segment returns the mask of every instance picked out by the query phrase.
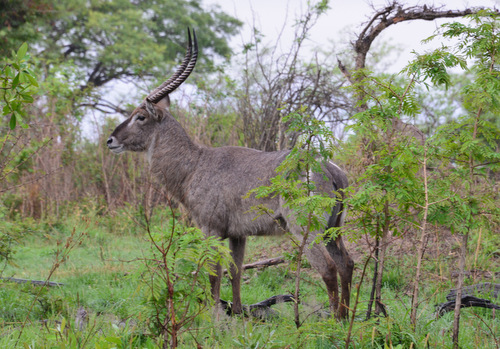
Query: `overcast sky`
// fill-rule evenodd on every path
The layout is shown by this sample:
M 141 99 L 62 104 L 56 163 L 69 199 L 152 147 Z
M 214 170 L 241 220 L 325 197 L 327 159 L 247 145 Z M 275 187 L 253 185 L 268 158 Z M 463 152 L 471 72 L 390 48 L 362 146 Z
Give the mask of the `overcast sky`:
M 291 45 L 294 31 L 292 25 L 297 17 L 305 11 L 308 1 L 314 2 L 317 0 L 203 0 L 206 7 L 216 4 L 225 12 L 241 20 L 244 24 L 241 33 L 232 40 L 231 44 L 235 53 L 241 52 L 243 43 L 249 43 L 251 36 L 251 28 L 255 25 L 265 37 L 264 43 L 274 44 L 280 32 L 284 29 L 279 45 L 284 53 Z M 314 48 L 321 46 L 327 50 L 333 47 L 335 42 L 336 54 L 342 45 L 347 46 L 374 12 L 371 3 L 378 9 L 393 1 L 379 0 L 330 0 L 330 8 L 327 13 L 323 15 L 313 29 L 308 44 L 309 50 L 305 50 L 305 54 L 316 52 Z M 388 72 L 395 73 L 401 70 L 412 57 L 411 51 L 424 52 L 425 48 L 421 46 L 420 41 L 432 35 L 439 24 L 449 20 L 444 19 L 438 22 L 416 21 L 398 24 L 384 31 L 375 41 L 375 45 L 383 41 L 388 42 L 403 49 L 398 60 L 388 67 Z M 500 0 L 440 0 L 432 1 L 400 0 L 408 5 L 430 5 L 443 6 L 447 9 L 462 9 L 473 6 L 500 7 Z M 87 121 L 84 125 L 84 135 L 90 139 L 96 138 L 96 132 Z M 121 91 L 126 95 L 130 89 L 136 90 L 136 86 L 131 86 L 124 84 L 115 90 Z M 89 120 L 101 119 L 95 116 Z
M 292 26 L 295 18 L 306 10 L 308 0 L 204 0 L 206 4 L 217 4 L 227 13 L 241 20 L 244 24 L 241 34 L 232 41 L 232 45 L 235 52 L 241 51 L 242 43 L 248 42 L 251 36 L 251 29 L 254 24 L 264 34 L 266 43 L 275 43 L 280 32 L 285 28 L 279 44 L 284 51 L 289 47 L 293 38 L 293 30 Z M 307 46 L 311 48 L 321 46 L 328 48 L 333 47 L 333 42 L 346 44 L 358 34 L 362 26 L 374 12 L 372 6 L 379 9 L 391 2 L 386 0 L 330 0 L 330 9 L 319 20 L 311 32 L 310 40 Z M 401 57 L 392 68 L 395 72 L 402 68 L 412 56 L 411 51 L 423 52 L 426 48 L 421 45 L 421 40 L 430 36 L 440 24 L 453 19 L 445 19 L 436 22 L 420 21 L 414 21 L 398 24 L 385 30 L 375 42 L 385 41 L 402 48 Z M 407 5 L 431 5 L 442 6 L 446 9 L 460 10 L 471 6 L 500 7 L 500 0 L 440 0 L 432 1 L 400 0 Z M 313 4 L 315 0 L 310 0 Z M 434 46 L 439 44 L 434 42 Z

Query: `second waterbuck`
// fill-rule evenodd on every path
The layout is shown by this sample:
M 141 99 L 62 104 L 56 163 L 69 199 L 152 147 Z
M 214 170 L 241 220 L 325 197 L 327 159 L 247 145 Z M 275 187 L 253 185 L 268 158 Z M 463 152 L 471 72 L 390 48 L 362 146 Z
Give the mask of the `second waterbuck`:
M 193 41 L 188 30 L 189 45 L 184 60 L 174 75 L 149 94 L 127 119 L 114 130 L 107 142 L 109 149 L 118 154 L 125 151 L 146 152 L 149 161 L 150 169 L 171 196 L 185 207 L 194 221 L 206 235 L 228 239 L 234 263 L 230 270 L 233 294 L 232 313 L 241 313 L 240 283 L 246 240 L 248 236 L 269 235 L 280 235 L 285 229 L 301 240 L 301 229 L 295 223 L 293 214 L 280 197 L 254 198 L 243 198 L 250 190 L 268 183 L 270 178 L 276 176 L 275 170 L 288 155 L 290 151 L 264 152 L 248 148 L 229 146 L 216 148 L 204 147 L 194 143 L 169 110 L 169 94 L 184 82 L 194 68 L 198 54 L 196 36 L 193 30 Z M 309 262 L 320 274 L 326 285 L 331 309 L 340 317 L 346 317 L 349 305 L 350 289 L 354 264 L 340 237 L 325 243 L 316 243 L 305 250 Z M 335 197 L 348 185 L 345 173 L 335 164 L 328 162 L 323 167 L 323 173 L 314 173 L 312 179 L 325 194 Z M 325 228 L 342 226 L 345 214 L 342 201 L 338 199 L 337 204 L 324 214 L 328 222 Z M 220 301 L 221 267 L 216 265 L 216 276 L 210 276 L 212 294 L 216 304 Z M 264 204 L 275 216 L 251 214 L 251 207 Z M 308 243 L 312 242 L 321 231 L 310 234 Z M 337 273 L 340 277 L 342 291 L 340 300 Z

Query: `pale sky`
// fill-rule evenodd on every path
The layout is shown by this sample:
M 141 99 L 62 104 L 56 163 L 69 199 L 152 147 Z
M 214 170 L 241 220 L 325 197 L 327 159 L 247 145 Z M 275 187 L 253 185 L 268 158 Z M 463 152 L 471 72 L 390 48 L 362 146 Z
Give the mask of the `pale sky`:
M 218 4 L 223 11 L 241 20 L 244 24 L 241 33 L 232 40 L 231 45 L 235 53 L 241 52 L 242 44 L 250 41 L 253 24 L 265 35 L 265 42 L 274 44 L 285 23 L 287 23 L 280 42 L 281 49 L 285 52 L 290 47 L 294 32 L 292 25 L 299 14 L 304 12 L 308 1 L 316 0 L 203 0 L 206 8 L 212 4 Z M 316 47 L 321 46 L 326 49 L 332 48 L 335 42 L 336 52 L 343 45 L 347 47 L 373 12 L 370 4 L 374 4 L 377 9 L 391 2 L 382 0 L 330 0 L 330 10 L 322 16 L 311 32 L 309 44 L 309 53 L 314 52 Z M 412 57 L 411 51 L 415 50 L 423 54 L 425 48 L 421 46 L 420 41 L 432 35 L 435 29 L 447 19 L 438 22 L 416 21 L 409 23 L 400 23 L 384 31 L 375 41 L 374 46 L 382 40 L 403 48 L 399 59 L 389 67 L 388 72 L 395 73 L 402 69 Z M 473 6 L 500 7 L 500 0 L 442 0 L 430 1 L 400 0 L 406 4 L 413 5 L 433 4 L 442 5 L 449 9 L 462 9 Z M 102 118 L 93 114 L 83 125 L 85 137 L 92 139 L 97 137 L 93 124 L 98 124 Z M 124 84 L 114 90 L 121 91 L 123 95 L 128 95 L 130 90 L 137 87 Z
M 285 28 L 279 45 L 285 50 L 289 47 L 293 38 L 293 27 L 294 19 L 305 10 L 308 0 L 204 0 L 206 4 L 217 4 L 227 13 L 241 20 L 244 24 L 242 34 L 233 39 L 232 45 L 235 52 L 241 51 L 242 43 L 248 42 L 251 36 L 251 29 L 254 24 L 259 29 L 265 37 L 264 42 L 274 44 L 280 32 Z M 340 44 L 348 45 L 349 43 L 362 28 L 362 24 L 367 22 L 369 17 L 374 12 L 370 4 L 374 4 L 375 8 L 379 9 L 391 2 L 386 0 L 330 0 L 330 10 L 321 17 L 311 32 L 309 47 L 312 49 L 319 46 L 326 48 L 332 47 L 334 42 Z M 402 68 L 412 56 L 411 51 L 423 52 L 427 49 L 437 46 L 439 42 L 427 47 L 421 45 L 421 40 L 430 36 L 440 24 L 454 19 L 445 19 L 434 22 L 424 21 L 412 21 L 395 25 L 383 31 L 374 43 L 385 41 L 402 48 L 401 57 L 392 68 L 395 72 Z M 469 7 L 483 6 L 488 7 L 500 7 L 500 0 L 440 0 L 432 1 L 400 0 L 409 6 L 422 4 L 441 6 L 446 9 L 460 10 Z

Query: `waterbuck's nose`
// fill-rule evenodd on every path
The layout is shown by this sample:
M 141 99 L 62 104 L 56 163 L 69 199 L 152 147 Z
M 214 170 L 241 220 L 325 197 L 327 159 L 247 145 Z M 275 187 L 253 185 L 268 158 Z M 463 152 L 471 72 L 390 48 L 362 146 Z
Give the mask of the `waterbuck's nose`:
M 107 146 L 110 147 L 113 142 L 113 137 L 109 137 L 107 141 Z

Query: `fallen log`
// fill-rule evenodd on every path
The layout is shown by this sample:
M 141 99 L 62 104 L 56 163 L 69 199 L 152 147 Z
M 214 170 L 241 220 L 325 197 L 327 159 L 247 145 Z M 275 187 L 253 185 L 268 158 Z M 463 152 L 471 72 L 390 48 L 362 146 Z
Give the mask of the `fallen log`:
M 470 307 L 480 307 L 494 309 L 500 309 L 500 306 L 494 304 L 489 300 L 483 299 L 476 297 L 467 295 L 461 298 L 461 308 Z M 444 303 L 438 304 L 436 311 L 438 317 L 442 316 L 445 312 L 453 311 L 455 308 L 455 300 L 449 301 Z
M 279 295 L 273 296 L 263 301 L 254 304 L 248 305 L 242 305 L 244 315 L 251 315 L 255 317 L 264 317 L 269 315 L 270 307 L 274 305 L 287 302 L 291 302 L 295 301 L 294 296 L 290 294 L 285 295 Z M 231 307 L 232 303 L 221 299 L 220 302 L 223 310 L 225 310 L 227 315 L 233 315 Z
M 486 283 L 482 283 L 463 287 L 462 289 L 461 308 L 470 307 L 480 307 L 494 309 L 500 309 L 499 305 L 492 303 L 491 299 L 496 299 L 498 298 L 500 291 L 500 284 Z M 455 307 L 456 295 L 457 289 L 451 289 L 446 298 L 449 302 L 441 303 L 436 305 L 436 312 L 437 318 L 448 312 L 453 311 Z M 486 297 L 491 298 L 489 299 L 480 298 L 476 296 Z
M 22 279 L 10 277 L 1 277 L 0 279 L 8 281 L 22 284 L 25 283 L 30 283 L 37 286 L 43 286 L 45 285 L 53 287 L 56 286 L 62 286 L 65 284 L 56 282 L 48 281 L 36 280 Z
M 285 263 L 285 261 L 284 257 L 276 257 L 274 258 L 273 258 L 262 260 L 255 262 L 243 265 L 241 270 L 244 270 L 256 268 L 261 268 L 280 264 Z M 224 269 L 223 272 L 224 274 L 228 273 L 228 269 Z

